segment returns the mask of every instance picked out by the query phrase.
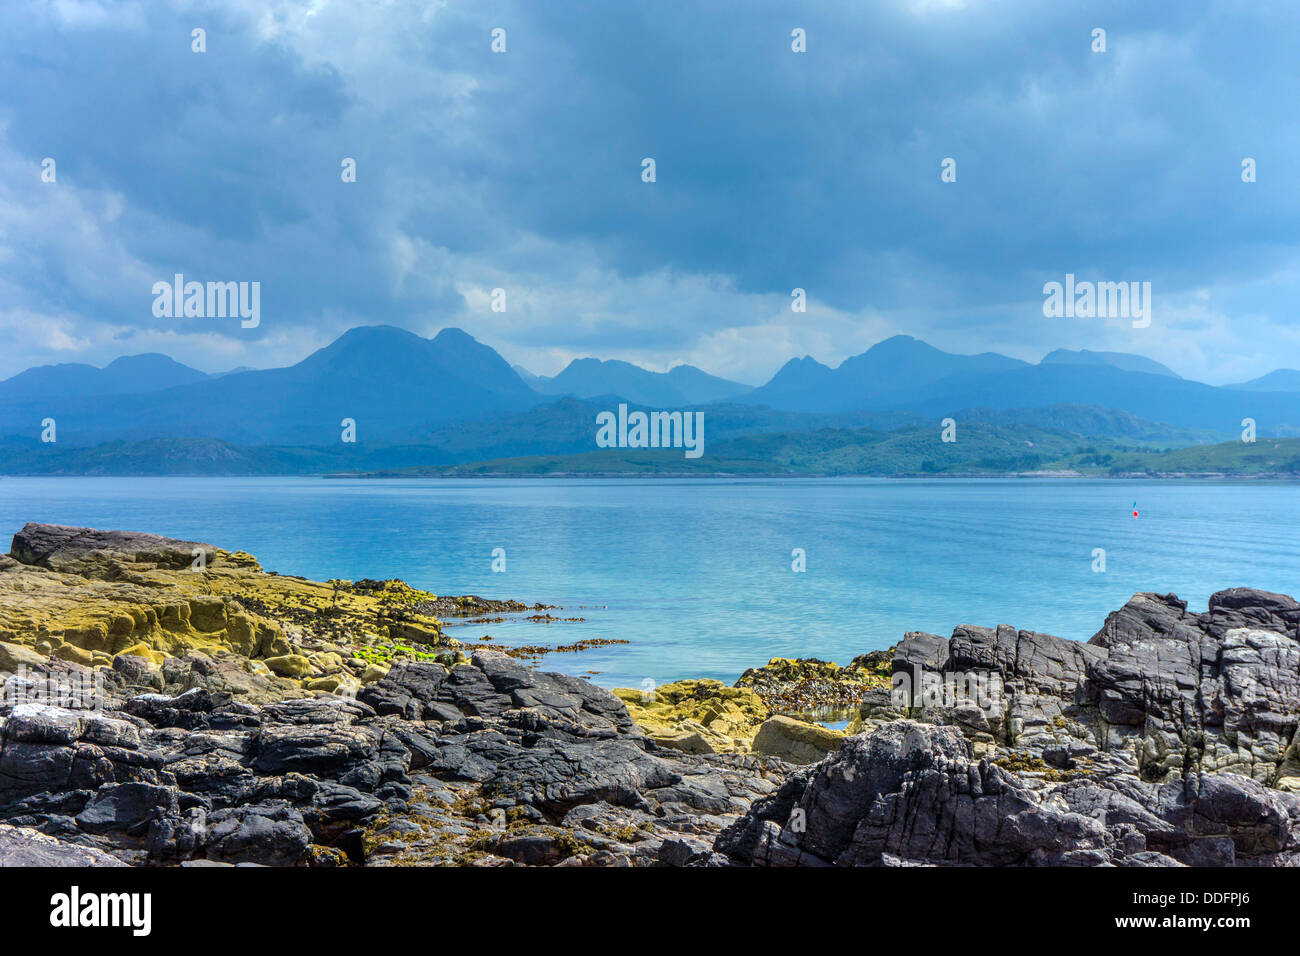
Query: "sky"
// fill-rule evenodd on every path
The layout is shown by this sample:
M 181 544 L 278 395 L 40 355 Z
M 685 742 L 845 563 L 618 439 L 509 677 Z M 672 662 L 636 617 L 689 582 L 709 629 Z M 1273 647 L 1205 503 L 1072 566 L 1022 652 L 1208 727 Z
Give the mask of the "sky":
M 1300 364 L 1299 101 L 1300 8 L 1285 2 L 1050 3 L 925 0 L 424 2 L 5 0 L 0 22 L 0 378 L 37 364 L 107 361 L 154 350 L 206 371 L 293 364 L 355 325 L 394 324 L 427 336 L 456 325 L 533 372 L 552 375 L 575 357 L 619 358 L 662 371 L 682 361 L 742 382 L 761 385 L 789 358 L 808 354 L 831 366 L 898 332 L 955 352 L 996 351 L 1035 362 L 1054 347 L 1125 351 L 1155 357 L 1184 376 L 1222 385 Z M 1045 317 L 1043 286 L 1070 273 L 1088 280 L 1151 282 L 1153 321 Z M 179 272 L 189 280 L 260 282 L 261 322 L 253 329 L 229 318 L 155 317 L 153 285 Z M 805 289 L 807 311 L 791 310 L 793 288 Z M 1242 182 L 1244 159 L 1254 159 L 1257 181 Z M 955 160 L 956 181 L 942 181 L 943 160 Z M 643 182 L 643 159 L 655 160 L 655 182 Z M 356 182 L 342 181 L 346 158 L 356 161 Z M 505 289 L 505 311 L 493 311 L 493 289 Z M 495 29 L 505 30 L 505 52 L 492 50 Z M 54 159 L 54 182 L 43 181 L 43 160 Z

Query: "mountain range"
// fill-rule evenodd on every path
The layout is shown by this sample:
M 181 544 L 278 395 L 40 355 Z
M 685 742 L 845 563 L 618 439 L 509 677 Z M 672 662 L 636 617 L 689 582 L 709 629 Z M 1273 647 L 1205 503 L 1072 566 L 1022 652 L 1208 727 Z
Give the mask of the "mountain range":
M 1245 418 L 1255 419 L 1260 434 L 1300 434 L 1300 391 L 1262 391 L 1217 387 L 1183 379 L 1162 364 L 1140 356 L 1118 353 L 1056 350 L 1035 365 L 995 353 L 960 355 L 944 352 L 910 336 L 891 337 L 832 369 L 808 357 L 791 360 L 768 382 L 738 400 L 788 410 L 828 412 L 867 408 L 884 411 L 905 409 L 931 416 L 946 416 L 970 408 L 1012 409 L 1064 405 L 1095 406 L 1127 412 L 1150 421 L 1225 434 L 1239 431 Z
M 231 457 L 228 448 L 322 449 L 322 456 L 288 454 L 284 460 L 385 468 L 436 466 L 517 456 L 590 452 L 594 414 L 621 401 L 647 409 L 707 408 L 709 441 L 763 434 L 802 434 L 821 430 L 927 428 L 946 416 L 997 427 L 1043 428 L 1078 436 L 1098 436 L 1168 447 L 1204 443 L 1238 435 L 1243 418 L 1255 419 L 1259 435 L 1300 435 L 1300 372 L 1281 370 L 1240 386 L 1216 387 L 1184 379 L 1156 360 L 1125 353 L 1055 350 L 1036 365 L 995 353 L 951 354 L 910 336 L 894 336 L 832 368 L 807 356 L 789 361 L 757 389 L 684 365 L 659 373 L 620 360 L 576 359 L 555 377 L 534 376 L 460 330 L 448 327 L 430 339 L 388 325 L 353 328 L 293 366 L 209 375 L 157 354 L 123 357 L 100 369 L 84 364 L 32 368 L 0 383 L 0 473 L 20 471 L 45 451 L 38 442 L 43 419 L 55 418 L 66 470 L 77 471 L 67 449 L 125 443 L 96 452 L 97 467 L 111 469 L 113 458 L 142 454 L 126 446 L 147 442 L 150 455 Z M 357 445 L 339 448 L 345 418 L 355 422 Z

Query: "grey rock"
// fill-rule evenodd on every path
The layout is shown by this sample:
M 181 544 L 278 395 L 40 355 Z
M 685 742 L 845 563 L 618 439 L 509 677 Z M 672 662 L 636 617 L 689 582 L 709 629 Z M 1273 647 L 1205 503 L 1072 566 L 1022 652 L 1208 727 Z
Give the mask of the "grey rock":
M 106 785 L 97 790 L 75 820 L 78 827 L 88 833 L 120 832 L 126 834 L 141 834 L 154 820 L 178 813 L 177 795 L 174 788 L 135 782 Z
M 186 568 L 194 559 L 194 548 L 204 549 L 209 565 L 217 559 L 217 549 L 210 545 L 135 532 L 111 531 L 28 522 L 12 539 L 10 556 L 21 563 L 58 570 L 74 566 L 93 557 L 95 552 L 108 552 L 140 562 L 148 562 L 164 568 Z
M 103 851 L 95 848 L 67 843 L 34 829 L 0 824 L 0 867 L 120 867 L 128 865 Z
M 248 862 L 277 866 L 295 865 L 305 861 L 311 834 L 303 822 L 301 814 L 284 804 L 248 806 L 219 811 L 210 816 L 205 841 L 207 858 L 223 862 Z
M 1127 775 L 1077 779 L 1032 789 L 1017 775 L 972 754 L 970 744 L 956 728 L 898 721 L 869 734 L 847 738 L 840 752 L 790 779 L 776 796 L 758 803 L 718 837 L 714 849 L 738 863 L 760 865 L 1168 865 L 1294 865 L 1300 861 L 1300 797 L 1270 789 L 1241 775 L 1199 773 L 1158 785 Z
M 363 688 L 358 694 L 358 699 L 372 708 L 379 714 L 393 714 L 411 720 L 425 719 L 425 713 L 435 705 L 440 687 L 448 675 L 447 669 L 440 664 L 429 662 L 403 662 L 394 666 L 384 678 Z
M 995 747 L 1023 751 L 1061 770 L 1121 768 L 1150 780 L 1173 780 L 1198 771 L 1232 771 L 1284 789 L 1300 789 L 1300 748 L 1295 747 L 1300 718 L 1300 604 L 1286 596 L 1237 587 L 1211 596 L 1207 612 L 1195 615 L 1173 594 L 1140 593 L 1111 615 L 1087 644 L 1005 626 L 992 629 L 961 625 L 947 641 L 930 634 L 909 633 L 895 650 L 894 673 L 911 692 L 902 713 L 932 723 L 956 726 L 987 751 Z M 863 719 L 889 718 L 877 701 L 863 704 Z

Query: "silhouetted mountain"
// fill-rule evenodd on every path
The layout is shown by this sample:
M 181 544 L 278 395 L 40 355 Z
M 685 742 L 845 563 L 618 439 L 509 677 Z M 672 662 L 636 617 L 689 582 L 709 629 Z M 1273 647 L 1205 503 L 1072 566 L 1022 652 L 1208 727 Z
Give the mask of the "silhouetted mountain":
M 749 391 L 749 386 L 712 376 L 692 366 L 680 365 L 665 373 L 652 372 L 625 361 L 584 358 L 572 361 L 564 370 L 552 378 L 534 377 L 528 384 L 541 393 L 586 398 L 615 396 L 643 405 L 661 408 L 671 408 L 708 403 L 737 397 Z
M 181 364 L 162 354 L 148 353 L 118 358 L 103 369 L 86 364 L 74 363 L 50 365 L 31 368 L 0 382 L 0 402 L 45 401 L 53 397 L 82 397 L 116 395 L 149 391 L 188 384 L 208 378 L 205 373 Z
M 744 400 L 757 405 L 768 405 L 774 408 L 808 410 L 825 407 L 827 396 L 835 391 L 835 371 L 809 356 L 802 358 L 792 358 L 783 365 L 768 383 L 756 388 L 745 396 Z
M 1105 365 L 1123 370 L 1170 376 L 1176 378 L 1182 378 L 1166 366 L 1154 360 L 1138 355 L 1128 353 L 1082 350 L 1057 349 L 1047 354 L 1039 364 Z
M 242 372 L 140 395 L 110 396 L 94 401 L 50 395 L 39 401 L 0 405 L 0 434 L 29 434 L 46 415 L 57 418 L 59 441 L 84 444 L 114 439 L 213 438 L 244 444 L 326 445 L 341 441 L 343 419 L 355 420 L 358 440 L 402 440 L 428 431 L 435 423 L 457 419 L 477 419 L 519 411 L 542 401 L 496 352 L 459 329 L 445 329 L 431 340 L 391 326 L 354 328 L 292 367 Z
M 1261 377 L 1242 383 L 1226 386 L 1228 388 L 1242 390 L 1270 392 L 1300 392 L 1300 370 L 1288 369 L 1277 369 Z
M 915 395 L 927 386 L 954 376 L 1006 371 L 1029 367 L 1027 363 L 994 353 L 967 356 L 944 352 L 910 336 L 898 335 L 881 342 L 859 355 L 849 358 L 834 370 L 808 357 L 787 362 L 769 382 L 744 396 L 741 401 L 794 411 L 832 412 L 886 406 L 900 407 L 894 400 L 901 394 Z

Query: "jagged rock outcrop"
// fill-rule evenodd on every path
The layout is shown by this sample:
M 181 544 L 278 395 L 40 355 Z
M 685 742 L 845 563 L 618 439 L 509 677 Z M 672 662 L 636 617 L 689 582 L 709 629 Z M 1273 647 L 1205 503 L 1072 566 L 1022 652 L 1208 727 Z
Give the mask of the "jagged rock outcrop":
M 1300 789 L 1292 754 L 1300 718 L 1300 604 L 1288 597 L 1239 587 L 1212 595 L 1207 612 L 1194 615 L 1175 595 L 1139 594 L 1111 616 L 1087 644 L 1014 628 L 958 627 L 948 641 L 931 634 L 909 633 L 894 651 L 896 694 L 871 700 L 861 714 L 864 728 L 903 714 L 962 727 L 980 752 L 1007 751 L 1022 762 L 1040 760 L 1057 769 L 1126 770 L 1150 781 L 1171 780 L 1193 772 L 1233 771 L 1281 789 Z
M 1096 724 L 1109 732 L 1104 745 L 1113 750 L 1132 741 L 1139 768 L 1148 779 L 1162 779 L 1195 771 L 1234 771 L 1286 789 L 1300 788 L 1300 781 L 1282 762 L 1300 724 L 1300 644 L 1296 643 L 1300 604 L 1285 596 L 1241 588 L 1212 595 L 1206 613 L 1188 614 L 1186 604 L 1172 595 L 1141 594 L 1110 616 L 1090 644 L 1107 652 L 1087 669 L 1078 699 L 1084 708 L 1096 708 Z
M 737 863 L 761 865 L 1224 865 L 1294 865 L 1300 861 L 1300 797 L 1270 789 L 1240 775 L 1198 773 L 1162 784 L 1146 783 L 1130 775 L 1081 778 L 1035 789 L 987 758 L 975 759 L 969 742 L 958 729 L 899 720 L 868 734 L 848 738 L 839 752 L 813 767 L 792 775 L 778 793 L 763 800 L 717 838 L 716 849 Z
M 266 573 L 250 555 L 153 535 L 31 524 L 20 531 L 0 565 L 0 811 L 10 861 L 38 860 L 43 852 L 153 864 L 337 865 L 344 863 L 684 863 L 711 858 L 712 835 L 783 779 L 785 764 L 738 756 L 690 757 L 648 741 L 617 697 L 579 678 L 538 672 L 503 654 L 471 649 L 443 637 L 433 610 L 471 614 L 505 603 L 435 596 L 394 581 L 318 582 Z

